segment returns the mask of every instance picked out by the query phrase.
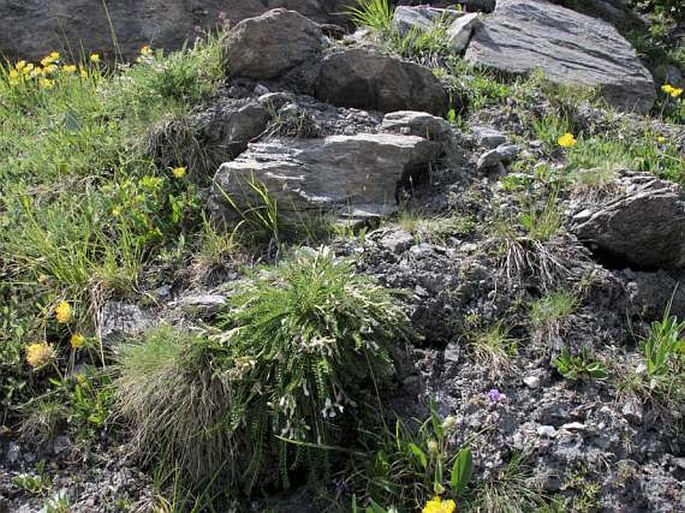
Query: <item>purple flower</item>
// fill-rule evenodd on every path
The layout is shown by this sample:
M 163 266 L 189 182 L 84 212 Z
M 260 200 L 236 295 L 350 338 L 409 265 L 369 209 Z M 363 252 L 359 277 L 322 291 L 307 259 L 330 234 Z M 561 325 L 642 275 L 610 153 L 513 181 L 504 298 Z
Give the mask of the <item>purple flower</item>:
M 487 397 L 493 402 L 498 402 L 502 397 L 502 395 L 498 389 L 494 388 L 487 393 Z

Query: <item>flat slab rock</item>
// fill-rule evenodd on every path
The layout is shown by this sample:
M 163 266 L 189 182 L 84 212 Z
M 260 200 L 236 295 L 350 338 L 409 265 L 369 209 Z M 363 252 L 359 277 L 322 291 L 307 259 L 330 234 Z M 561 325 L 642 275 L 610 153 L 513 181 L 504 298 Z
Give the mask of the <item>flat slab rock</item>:
M 614 265 L 644 269 L 685 269 L 685 195 L 679 186 L 673 183 L 657 179 L 649 175 L 639 175 L 635 177 L 624 178 L 617 181 L 617 188 L 620 192 L 617 196 L 594 209 L 586 209 L 576 214 L 572 220 L 571 230 L 597 254 L 612 261 Z
M 608 23 L 550 3 L 544 0 L 499 0 L 492 16 L 487 18 L 476 28 L 466 53 L 466 60 L 509 74 L 524 74 L 538 67 L 542 68 L 546 77 L 556 83 L 600 88 L 601 93 L 609 104 L 621 110 L 645 113 L 653 106 L 656 94 L 652 76 L 640 61 L 634 48 Z
M 277 139 L 252 144 L 236 160 L 222 164 L 215 176 L 213 193 L 209 204 L 213 206 L 215 219 L 231 219 L 231 213 L 222 191 L 229 195 L 241 211 L 259 203 L 249 188 L 250 180 L 261 182 L 278 203 L 279 213 L 291 217 L 313 209 L 334 211 L 342 215 L 358 216 L 381 215 L 393 212 L 397 209 L 396 196 L 399 182 L 404 178 L 425 173 L 429 164 L 437 158 L 442 146 L 417 136 L 392 134 L 359 134 L 351 136 L 335 135 L 320 139 Z

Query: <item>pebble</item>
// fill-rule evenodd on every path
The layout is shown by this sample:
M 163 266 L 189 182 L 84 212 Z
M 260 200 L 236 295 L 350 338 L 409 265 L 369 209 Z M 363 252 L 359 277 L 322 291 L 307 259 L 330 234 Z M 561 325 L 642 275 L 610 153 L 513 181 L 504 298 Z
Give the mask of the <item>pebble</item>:
M 538 388 L 540 385 L 540 380 L 537 376 L 531 375 L 523 378 L 523 381 L 529 388 L 534 389 Z
M 556 429 L 553 426 L 549 425 L 542 425 L 544 426 L 539 426 L 537 429 L 537 434 L 540 436 L 544 436 L 548 438 L 552 438 L 556 437 L 557 433 Z

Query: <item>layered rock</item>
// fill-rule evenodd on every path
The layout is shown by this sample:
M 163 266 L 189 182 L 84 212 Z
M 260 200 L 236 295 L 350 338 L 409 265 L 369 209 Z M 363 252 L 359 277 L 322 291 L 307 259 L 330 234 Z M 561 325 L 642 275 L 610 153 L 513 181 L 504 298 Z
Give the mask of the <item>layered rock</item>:
M 205 30 L 227 21 L 235 23 L 247 18 L 257 16 L 271 9 L 280 7 L 295 10 L 318 22 L 327 23 L 344 22 L 344 17 L 340 15 L 347 2 L 343 0 L 226 0 L 196 0 L 189 2 L 154 0 L 144 0 L 120 2 L 106 2 L 107 10 L 101 0 L 28 0 L 20 1 L 0 2 L 0 54 L 12 60 L 17 59 L 37 60 L 54 49 L 62 50 L 64 55 L 75 53 L 77 59 L 82 48 L 86 53 L 97 51 L 112 59 L 119 53 L 126 59 L 134 58 L 144 44 L 169 50 L 180 48 L 186 40 L 192 40 Z
M 230 31 L 226 44 L 229 62 L 229 71 L 232 75 L 259 80 L 271 80 L 282 76 L 297 66 L 312 59 L 317 59 L 324 46 L 324 37 L 318 25 L 295 11 L 283 9 L 274 9 L 260 16 L 243 20 Z
M 212 201 L 215 219 L 230 218 L 232 213 L 226 200 L 227 194 L 242 213 L 260 203 L 249 183 L 261 183 L 277 203 L 280 214 L 293 219 L 308 211 L 317 210 L 334 211 L 343 215 L 362 216 L 387 214 L 396 210 L 398 188 L 402 182 L 413 178 L 419 180 L 440 152 L 440 145 L 418 136 L 390 134 L 359 134 L 351 136 L 335 135 L 320 139 L 279 139 L 251 144 L 247 150 L 235 160 L 223 164 L 215 174 Z
M 613 26 L 605 22 L 550 3 L 544 0 L 500 0 L 493 15 L 486 19 L 475 31 L 465 57 L 471 62 L 509 74 L 525 74 L 539 67 L 548 79 L 556 83 L 598 88 L 603 96 L 610 105 L 623 110 L 643 113 L 650 110 L 655 100 L 655 88 L 651 74 L 641 63 L 634 48 L 618 32 Z
M 578 238 L 585 243 L 600 257 L 617 267 L 634 267 L 638 269 L 685 269 L 685 195 L 677 184 L 656 179 L 651 174 L 619 179 L 616 184 L 618 194 L 608 201 L 595 208 L 586 209 L 574 216 L 571 228 Z
M 420 65 L 364 49 L 354 49 L 334 52 L 325 56 L 322 62 L 316 91 L 317 97 L 323 101 L 340 106 L 361 108 L 389 112 L 400 110 L 413 110 L 424 111 L 437 115 L 444 115 L 448 107 L 448 96 L 442 85 L 429 69 Z

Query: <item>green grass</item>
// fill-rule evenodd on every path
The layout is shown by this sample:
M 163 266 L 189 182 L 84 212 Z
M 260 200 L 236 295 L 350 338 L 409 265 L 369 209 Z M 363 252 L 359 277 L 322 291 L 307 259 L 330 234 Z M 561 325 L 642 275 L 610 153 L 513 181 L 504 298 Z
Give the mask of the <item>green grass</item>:
M 34 395 L 65 394 L 65 402 L 77 404 L 78 387 L 61 390 L 48 379 L 69 372 L 76 363 L 104 363 L 106 356 L 102 348 L 72 350 L 69 345 L 70 335 L 79 331 L 97 343 L 94 314 L 105 298 L 113 294 L 132 296 L 139 287 L 143 269 L 152 264 L 173 266 L 181 262 L 201 226 L 199 189 L 206 184 L 196 179 L 190 162 L 188 176 L 176 179 L 169 168 L 157 167 L 147 153 L 146 138 L 150 126 L 163 119 L 186 115 L 212 97 L 223 79 L 223 58 L 218 36 L 209 36 L 194 47 L 164 57 L 161 52 L 141 57 L 139 63 L 111 70 L 89 62 L 74 68 L 56 57 L 53 63 L 7 63 L 0 65 L 0 303 L 0 373 L 0 400 L 5 411 L 1 422 L 10 422 L 18 412 L 16 407 Z M 55 368 L 50 372 L 33 372 L 25 363 L 25 346 L 42 340 L 52 344 L 56 353 Z M 75 318 L 68 326 L 56 325 L 52 309 L 60 300 L 67 300 L 75 308 Z M 48 68 L 49 74 L 33 77 L 23 71 Z M 81 387 L 81 400 L 87 401 L 90 393 Z
M 301 468 L 314 479 L 326 473 L 328 452 L 322 449 L 340 443 L 353 420 L 377 400 L 366 391 L 387 382 L 394 372 L 393 353 L 397 344 L 413 337 L 406 317 L 389 292 L 365 277 L 355 274 L 349 262 L 336 260 L 324 250 L 312 253 L 300 252 L 276 267 L 260 269 L 235 292 L 220 326 L 207 335 L 191 336 L 166 328 L 150 333 L 142 343 L 127 346 L 120 354 L 119 377 L 115 383 L 118 410 L 131 421 L 139 454 L 150 454 L 172 468 L 180 468 L 191 484 L 201 485 L 220 472 L 220 482 L 246 492 L 271 486 L 287 486 L 291 471 Z

